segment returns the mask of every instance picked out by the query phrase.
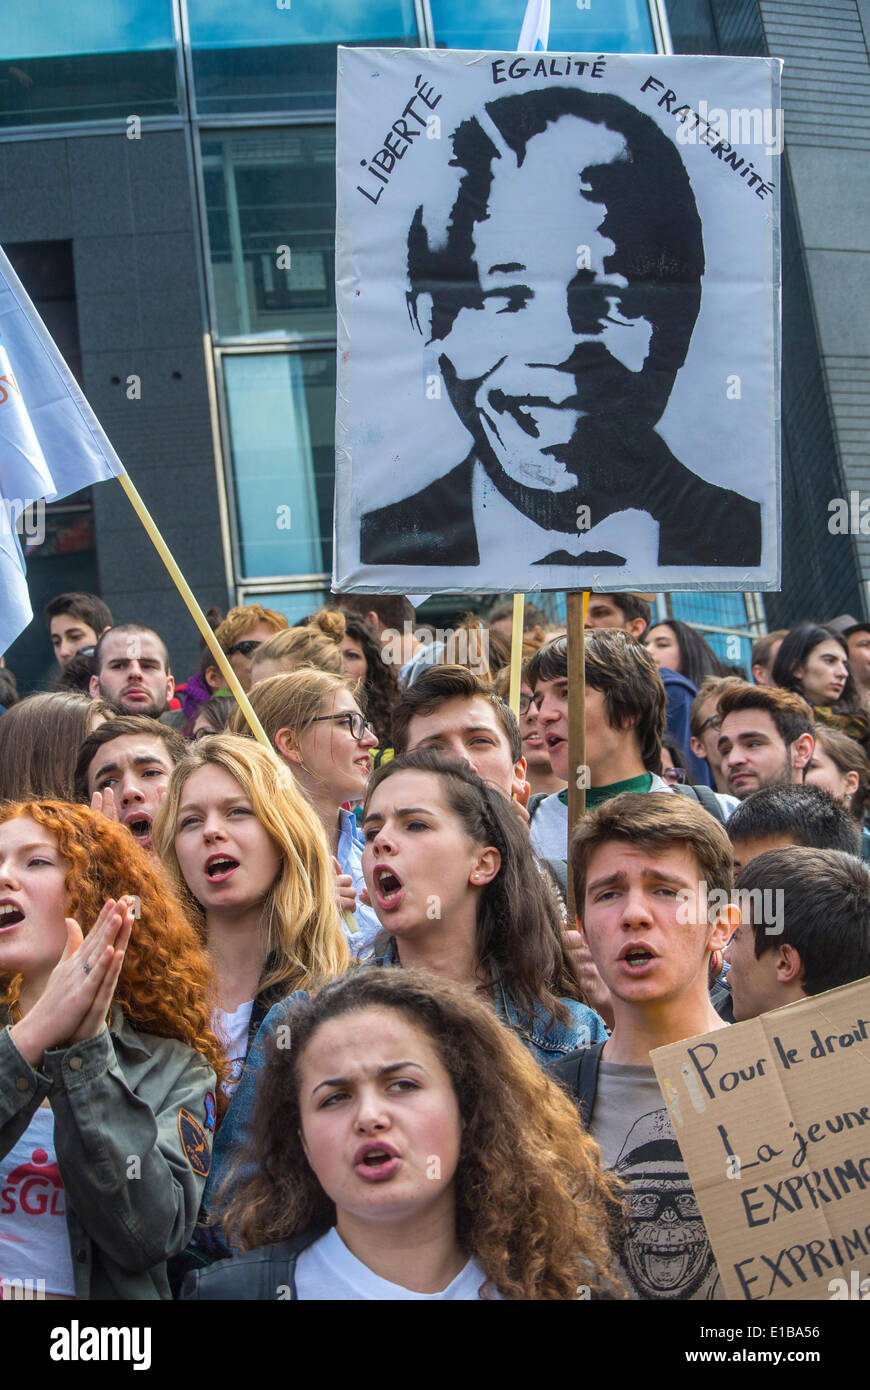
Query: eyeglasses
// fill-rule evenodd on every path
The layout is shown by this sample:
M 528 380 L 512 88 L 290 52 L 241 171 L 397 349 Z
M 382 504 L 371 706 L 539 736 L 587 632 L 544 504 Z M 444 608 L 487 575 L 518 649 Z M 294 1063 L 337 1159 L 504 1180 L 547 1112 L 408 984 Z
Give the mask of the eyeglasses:
M 533 696 L 526 694 L 520 694 L 519 701 L 519 714 L 525 716 L 528 712 L 532 704 Z
M 721 720 L 718 714 L 710 717 L 701 724 L 699 728 L 699 735 L 703 733 L 709 726 L 717 729 L 721 727 Z
M 670 783 L 685 784 L 686 780 L 686 772 L 683 768 L 672 767 L 664 770 L 663 775 L 664 779 Z
M 246 657 L 250 656 L 252 652 L 262 644 L 262 640 L 247 639 L 236 643 L 228 650 L 227 655 L 231 656 L 236 653 L 240 653 Z
M 372 727 L 359 712 L 347 712 L 335 715 L 317 716 L 311 722 L 331 721 L 345 724 L 353 739 L 360 742 L 365 736 L 367 731 L 374 736 L 374 731 Z

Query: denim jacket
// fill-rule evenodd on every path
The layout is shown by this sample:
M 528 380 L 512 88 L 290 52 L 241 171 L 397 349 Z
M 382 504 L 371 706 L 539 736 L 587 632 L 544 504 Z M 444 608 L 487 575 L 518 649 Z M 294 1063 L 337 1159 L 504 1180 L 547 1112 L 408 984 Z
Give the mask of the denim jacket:
M 601 1017 L 586 1005 L 567 997 L 560 1000 L 571 1015 L 570 1022 L 564 1023 L 549 1019 L 540 1005 L 531 1018 L 520 1010 L 500 984 L 495 991 L 494 1007 L 497 1017 L 513 1031 L 541 1065 L 546 1069 L 552 1066 L 562 1057 L 578 1049 L 607 1039 L 609 1034 Z M 400 966 L 396 940 L 382 933 L 376 943 L 373 964 L 385 966 Z
M 90 1039 L 46 1052 L 39 1071 L 31 1067 L 19 1052 L 0 1015 L 0 1154 L 5 1154 L 27 1128 L 37 1107 L 48 1096 L 54 1116 L 54 1141 L 66 1199 L 66 1212 L 77 1299 L 169 1299 L 166 1259 L 184 1249 L 192 1234 L 210 1158 L 209 1122 L 214 1103 L 215 1073 L 203 1057 L 180 1041 L 137 1033 L 116 1006 L 109 1026 Z M 130 1159 L 138 1158 L 138 1177 L 131 1176 Z

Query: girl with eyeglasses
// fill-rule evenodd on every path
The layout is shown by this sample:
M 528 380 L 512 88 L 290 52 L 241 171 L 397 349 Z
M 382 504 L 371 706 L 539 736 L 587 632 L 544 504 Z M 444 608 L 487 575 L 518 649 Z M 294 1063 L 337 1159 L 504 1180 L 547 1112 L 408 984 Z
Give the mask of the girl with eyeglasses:
M 357 900 L 365 884 L 362 869 L 363 838 L 354 814 L 346 807 L 364 799 L 372 764 L 371 755 L 378 739 L 366 721 L 351 690 L 352 679 L 307 667 L 261 681 L 251 689 L 249 699 L 270 741 L 321 821 L 337 866 L 339 895 L 353 955 L 361 960 L 371 955 L 380 924 L 373 910 Z M 243 733 L 247 727 L 239 710 L 229 723 L 232 731 Z

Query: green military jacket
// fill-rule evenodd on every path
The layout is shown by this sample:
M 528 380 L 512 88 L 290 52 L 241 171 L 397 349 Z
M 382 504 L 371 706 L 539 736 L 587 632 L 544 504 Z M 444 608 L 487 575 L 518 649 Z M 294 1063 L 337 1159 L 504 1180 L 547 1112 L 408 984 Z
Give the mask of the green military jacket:
M 0 1156 L 6 1153 L 25 1130 L 39 1104 L 48 1096 L 54 1116 L 57 1160 L 66 1195 L 66 1215 L 78 1299 L 170 1299 L 166 1260 L 184 1249 L 192 1235 L 211 1158 L 215 1073 L 202 1056 L 179 1041 L 137 1033 L 115 1006 L 110 1026 L 91 1039 L 45 1053 L 40 1071 L 33 1069 L 19 1053 L 10 1035 L 8 1013 L 0 1012 Z

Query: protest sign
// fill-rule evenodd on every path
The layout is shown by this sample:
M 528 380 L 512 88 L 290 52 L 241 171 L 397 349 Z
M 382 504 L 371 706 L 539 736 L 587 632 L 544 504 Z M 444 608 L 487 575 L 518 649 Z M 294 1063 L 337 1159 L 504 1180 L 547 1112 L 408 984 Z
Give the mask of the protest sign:
M 722 1030 L 657 1049 L 650 1054 L 729 1299 L 739 1300 L 798 1300 L 858 1297 L 870 1270 L 870 979 L 864 979 Z
M 341 591 L 461 592 L 608 589 L 765 589 L 779 586 L 779 159 L 782 141 L 778 59 L 339 48 L 336 278 L 338 323 L 334 588 Z

